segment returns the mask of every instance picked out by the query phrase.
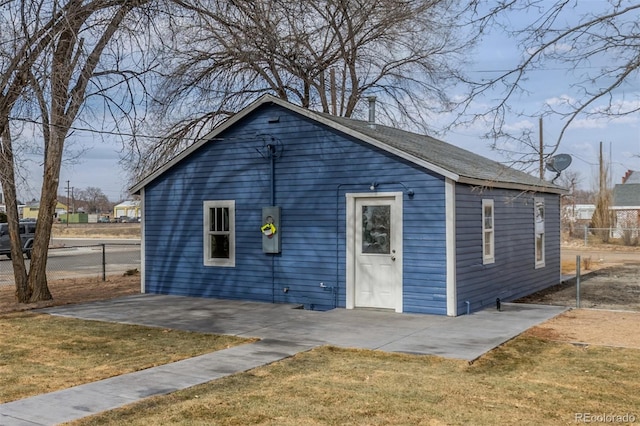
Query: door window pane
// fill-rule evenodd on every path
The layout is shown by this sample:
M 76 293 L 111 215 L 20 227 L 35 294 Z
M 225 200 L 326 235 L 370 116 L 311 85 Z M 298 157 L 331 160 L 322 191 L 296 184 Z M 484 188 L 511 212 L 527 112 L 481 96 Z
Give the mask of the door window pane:
M 362 253 L 373 254 L 390 254 L 391 220 L 390 216 L 391 210 L 389 205 L 381 206 L 362 206 Z

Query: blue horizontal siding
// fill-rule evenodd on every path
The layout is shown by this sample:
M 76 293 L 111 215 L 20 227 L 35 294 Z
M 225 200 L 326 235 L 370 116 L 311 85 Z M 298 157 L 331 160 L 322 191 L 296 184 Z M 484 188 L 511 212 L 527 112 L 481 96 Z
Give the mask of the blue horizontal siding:
M 560 221 L 559 196 L 550 194 L 535 194 L 512 190 L 500 190 L 484 189 L 480 194 L 470 186 L 456 185 L 456 262 L 457 310 L 458 314 L 466 312 L 466 301 L 470 302 L 472 311 L 489 306 L 495 306 L 497 297 L 504 301 L 511 301 L 558 283 L 560 275 Z M 495 264 L 482 265 L 482 199 L 494 199 Z M 535 269 L 534 224 L 534 197 L 544 197 L 546 211 L 545 224 L 546 262 L 543 268 Z
M 416 194 L 410 198 L 405 194 L 403 202 L 404 234 L 403 283 L 404 311 L 445 314 L 446 307 L 444 183 L 442 178 L 387 153 L 276 106 L 265 106 L 246 117 L 213 141 L 204 145 L 145 187 L 145 285 L 148 292 L 192 296 L 293 303 L 324 307 L 345 306 L 346 238 L 345 194 L 351 192 L 370 192 L 369 185 L 375 181 L 380 192 L 411 190 Z M 204 200 L 236 200 L 236 266 L 232 268 L 203 266 L 202 208 Z M 270 162 L 259 153 L 265 153 L 264 144 L 275 142 L 278 150 L 275 166 L 275 204 L 282 208 L 280 230 L 283 253 L 274 255 L 262 253 L 260 228 L 261 208 L 270 205 Z M 184 215 L 178 220 L 166 216 L 175 204 L 182 207 Z M 278 123 L 267 123 L 274 114 L 280 118 Z

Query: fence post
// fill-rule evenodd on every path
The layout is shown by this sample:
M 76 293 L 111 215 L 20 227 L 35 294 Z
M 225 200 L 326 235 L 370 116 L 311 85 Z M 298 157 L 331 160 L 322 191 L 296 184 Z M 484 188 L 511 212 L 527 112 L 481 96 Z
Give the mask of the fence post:
M 104 243 L 101 244 L 102 248 L 102 280 L 103 282 L 106 281 L 106 252 L 105 247 L 106 249 L 106 244 Z
M 584 246 L 587 246 L 588 244 L 588 225 L 585 225 L 584 228 Z
M 577 255 L 576 260 L 576 307 L 580 309 L 580 267 L 581 259 L 580 255 Z

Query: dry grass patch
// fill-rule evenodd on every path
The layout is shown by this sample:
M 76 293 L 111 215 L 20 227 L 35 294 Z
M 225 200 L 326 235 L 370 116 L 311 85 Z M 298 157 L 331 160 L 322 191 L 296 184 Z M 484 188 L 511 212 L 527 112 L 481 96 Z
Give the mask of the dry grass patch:
M 15 286 L 11 285 L 0 286 L 0 315 L 9 313 L 62 305 L 83 303 L 102 300 L 106 300 L 129 295 L 140 294 L 140 274 L 128 275 L 109 275 L 106 281 L 95 277 L 72 278 L 48 281 L 48 286 L 54 299 L 28 304 L 17 303 L 15 293 Z
M 125 238 L 140 238 L 141 223 L 92 223 L 68 224 L 55 223 L 52 228 L 52 236 L 55 238 L 116 238 L 120 239 Z
M 88 321 L 23 312 L 0 316 L 0 340 L 2 344 L 0 355 L 0 403 L 70 387 L 191 357 L 237 345 L 248 341 L 231 336 L 220 336 L 122 324 Z
M 457 424 L 573 424 L 577 413 L 634 413 L 639 419 L 640 395 L 638 391 L 640 354 L 639 350 L 596 347 L 584 348 L 525 336 L 513 340 L 488 354 L 473 364 L 430 356 L 419 356 L 323 347 L 273 364 L 168 395 L 149 399 L 124 408 L 74 422 L 73 425 L 146 425 L 151 424 L 204 425 L 208 424 L 233 425 L 257 424 L 270 425 L 308 425 L 331 424 L 384 425 L 393 424 L 422 425 Z
M 561 262 L 561 273 L 564 274 L 570 274 L 575 273 L 576 269 L 576 262 L 575 260 L 567 259 L 562 259 Z

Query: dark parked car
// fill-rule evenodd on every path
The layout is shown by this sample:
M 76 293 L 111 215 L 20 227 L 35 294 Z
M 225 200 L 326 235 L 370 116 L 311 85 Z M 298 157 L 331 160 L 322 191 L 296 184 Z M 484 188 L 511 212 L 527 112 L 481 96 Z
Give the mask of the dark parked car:
M 30 259 L 35 234 L 36 222 L 30 221 L 20 222 L 19 227 L 22 249 L 23 253 Z M 10 240 L 7 223 L 0 223 L 0 255 L 5 255 L 9 258 L 11 258 L 11 253 Z

